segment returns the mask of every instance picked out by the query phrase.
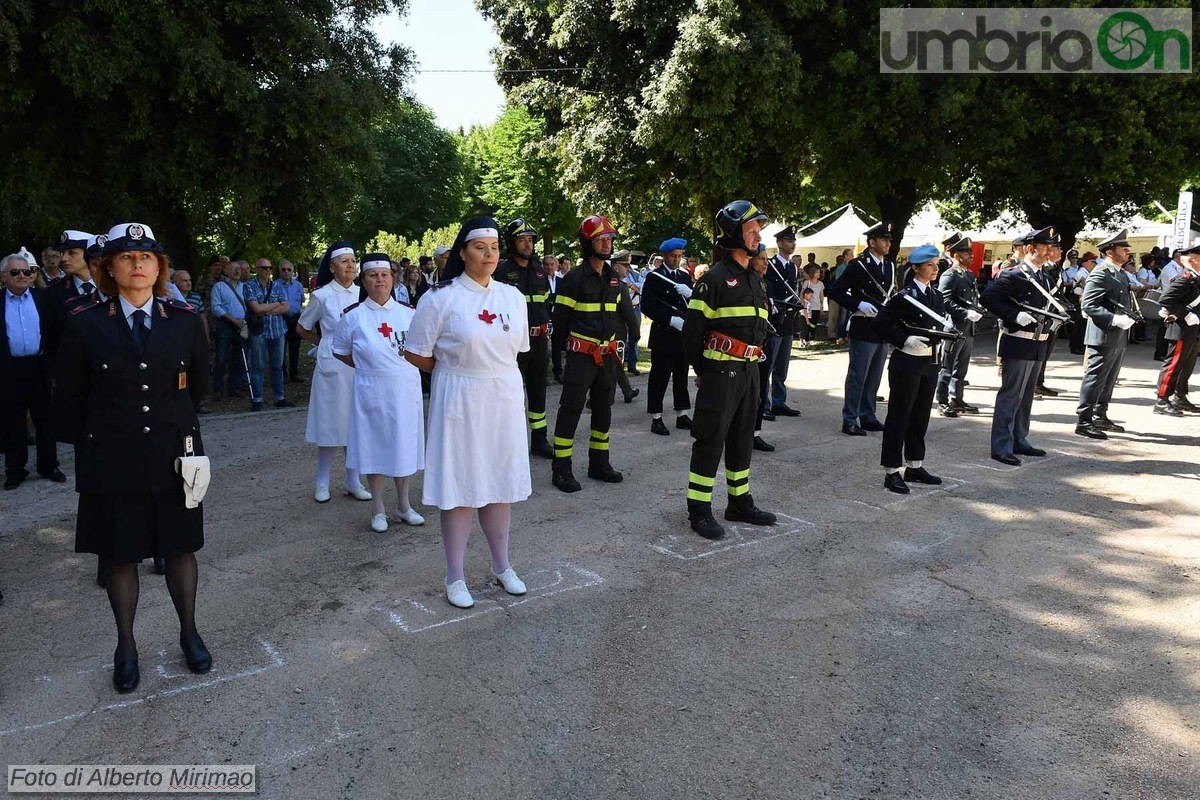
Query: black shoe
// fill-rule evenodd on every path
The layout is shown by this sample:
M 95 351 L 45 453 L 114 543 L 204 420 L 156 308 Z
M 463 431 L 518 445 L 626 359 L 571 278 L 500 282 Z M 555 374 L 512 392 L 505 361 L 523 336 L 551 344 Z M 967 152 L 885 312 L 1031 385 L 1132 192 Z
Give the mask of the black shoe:
M 774 452 L 776 448 L 772 445 L 764 441 L 759 435 L 755 435 L 753 441 L 753 449 L 765 452 Z
M 1093 422 L 1094 426 L 1104 431 L 1108 431 L 1120 433 L 1126 432 L 1125 431 L 1124 427 L 1114 422 L 1106 417 L 1098 417 L 1100 416 L 1094 418 Z
M 939 411 L 942 416 L 950 418 L 955 418 L 959 417 L 959 412 L 951 406 L 947 404 L 939 404 Z
M 861 430 L 868 431 L 880 432 L 884 430 L 884 425 L 877 420 L 868 420 L 868 421 L 860 424 Z
M 1051 389 L 1048 387 L 1039 385 L 1035 387 L 1035 394 L 1045 396 L 1055 397 L 1059 395 L 1059 391 Z
M 180 644 L 185 660 L 190 671 L 197 674 L 203 674 L 209 671 L 212 665 L 212 659 L 210 654 L 199 634 L 193 634 L 190 641 L 180 640 Z
M 132 659 L 118 661 L 114 658 L 113 687 L 120 693 L 129 693 L 136 689 L 140 681 L 140 673 L 136 654 Z
M 58 483 L 62 483 L 66 481 L 66 476 L 60 469 L 56 468 L 47 472 L 39 471 L 39 475 L 43 478 L 52 482 Z
M 727 521 L 736 522 L 744 522 L 758 526 L 768 526 L 775 525 L 777 521 L 775 514 L 761 510 L 752 504 L 745 506 L 730 504 L 724 512 L 724 517 Z
M 876 395 L 876 402 L 887 402 L 887 401 L 884 397 L 880 395 Z
M 677 415 L 676 428 L 682 430 L 690 430 L 692 426 L 690 417 L 686 414 Z
M 776 414 L 769 409 L 763 411 L 762 416 L 763 421 L 776 421 Z
M 980 409 L 978 407 L 968 404 L 963 401 L 953 401 L 949 404 L 954 410 L 960 413 L 974 414 L 979 413 Z
M 886 475 L 884 483 L 884 487 L 889 491 L 900 494 L 906 494 L 910 493 L 910 489 L 899 472 L 893 472 Z
M 1079 435 L 1098 440 L 1103 440 L 1108 438 L 1107 434 L 1101 429 L 1091 422 L 1077 424 L 1074 432 Z
M 552 474 L 552 484 L 565 493 L 572 493 L 580 491 L 582 487 L 571 472 L 562 473 L 556 472 Z
M 6 475 L 4 486 L 4 490 L 10 490 L 18 488 L 23 481 L 23 477 L 19 477 L 15 475 Z
M 252 401 L 250 412 L 257 412 L 263 410 L 263 403 L 260 401 Z
M 157 575 L 165 575 L 166 571 L 166 565 L 165 558 L 161 557 L 153 557 L 152 567 L 153 573 Z
M 534 435 L 531 437 L 530 450 L 530 454 L 546 458 L 553 458 L 554 454 L 552 446 L 549 443 L 547 437 L 544 435 Z
M 780 405 L 776 406 L 773 406 L 772 411 L 776 416 L 796 417 L 800 416 L 801 412 L 786 405 Z
M 636 376 L 640 375 L 642 373 L 637 369 L 632 367 L 627 370 L 628 374 Z
M 1184 396 L 1174 396 L 1173 402 L 1174 406 L 1179 410 L 1193 413 L 1200 412 L 1200 407 L 1193 404 Z
M 652 420 L 651 429 L 650 429 L 652 433 L 663 436 L 669 436 L 670 432 L 661 418 L 656 418 Z
M 704 538 L 710 540 L 719 540 L 725 537 L 725 532 L 722 526 L 717 522 L 710 512 L 709 514 L 693 515 L 689 517 L 692 530 Z
M 1020 466 L 1022 461 L 1013 454 L 1002 454 L 992 453 L 990 457 L 994 460 L 1007 465 L 1016 466 Z
M 628 404 L 632 403 L 634 399 L 640 395 L 640 388 L 632 388 L 630 393 L 624 397 L 624 402 Z
M 608 464 L 600 465 L 589 465 L 587 476 L 592 479 L 610 483 L 621 483 L 623 480 L 623 474 L 614 469 Z
M 921 483 L 927 485 L 939 485 L 943 483 L 943 479 L 932 474 L 922 467 L 915 468 L 907 467 L 904 471 L 903 480 L 907 482 Z
M 853 423 L 848 424 L 844 423 L 842 427 L 842 433 L 851 436 L 867 436 L 866 432 L 857 424 Z
M 1184 416 L 1182 410 L 1170 401 L 1160 400 L 1154 406 L 1152 413 L 1176 417 L 1180 417 Z
M 295 407 L 295 403 L 284 398 L 274 402 L 274 407 L 279 408 L 288 408 Z

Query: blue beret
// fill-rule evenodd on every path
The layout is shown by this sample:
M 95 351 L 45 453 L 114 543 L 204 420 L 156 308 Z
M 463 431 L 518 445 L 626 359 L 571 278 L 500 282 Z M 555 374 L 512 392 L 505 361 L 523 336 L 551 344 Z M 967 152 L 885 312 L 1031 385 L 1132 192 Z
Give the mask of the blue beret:
M 909 263 L 914 264 L 921 264 L 939 258 L 939 253 L 938 248 L 931 244 L 924 244 L 915 248 L 909 256 Z
M 660 246 L 660 252 L 666 253 L 676 250 L 683 250 L 687 244 L 687 240 L 679 237 L 674 237 L 663 242 Z

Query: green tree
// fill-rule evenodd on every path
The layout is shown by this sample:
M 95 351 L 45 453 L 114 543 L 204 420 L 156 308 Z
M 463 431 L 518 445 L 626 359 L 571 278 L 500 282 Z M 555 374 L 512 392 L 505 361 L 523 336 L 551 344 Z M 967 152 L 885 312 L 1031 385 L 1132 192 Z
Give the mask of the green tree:
M 371 150 L 370 123 L 394 103 L 411 57 L 402 47 L 382 47 L 368 25 L 375 14 L 405 8 L 406 0 L 246 0 L 230 3 L 183 0 L 166 4 L 113 0 L 83 4 L 66 0 L 10 0 L 0 10 L 0 104 L 6 109 L 0 124 L 0 237 L 42 242 L 66 226 L 104 231 L 112 222 L 134 219 L 150 223 L 178 263 L 193 265 L 197 237 L 215 232 L 235 252 L 250 243 L 279 250 L 308 245 L 315 230 L 335 228 L 357 188 L 350 165 L 365 163 Z

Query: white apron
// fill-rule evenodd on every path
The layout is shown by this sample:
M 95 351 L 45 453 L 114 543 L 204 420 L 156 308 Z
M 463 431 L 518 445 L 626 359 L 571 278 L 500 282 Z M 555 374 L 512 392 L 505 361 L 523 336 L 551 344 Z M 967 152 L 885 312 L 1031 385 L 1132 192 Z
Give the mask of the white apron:
M 348 432 L 353 386 L 354 370 L 332 356 L 332 341 L 343 311 L 358 301 L 360 287 L 352 284 L 348 288 L 332 281 L 311 294 L 308 304 L 302 310 L 298 322 L 304 329 L 313 330 L 320 324 L 321 335 L 311 387 L 306 426 L 306 441 L 319 446 L 346 446 L 348 439 Z

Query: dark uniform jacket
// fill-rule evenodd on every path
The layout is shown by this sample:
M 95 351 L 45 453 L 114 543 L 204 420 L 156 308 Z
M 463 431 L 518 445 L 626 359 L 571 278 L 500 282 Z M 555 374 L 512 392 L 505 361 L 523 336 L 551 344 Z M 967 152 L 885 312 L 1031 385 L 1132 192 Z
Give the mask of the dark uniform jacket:
M 644 315 L 652 320 L 652 335 L 664 329 L 669 329 L 670 319 L 676 316 L 684 319 L 687 314 L 687 301 L 662 278 L 666 278 L 676 284 L 684 284 L 690 287 L 694 286 L 691 276 L 683 269 L 672 270 L 665 265 L 647 274 L 643 282 L 641 307 Z
M 1128 332 L 1113 325 L 1114 315 L 1121 314 L 1136 318 L 1138 312 L 1134 308 L 1134 303 L 1127 274 L 1123 269 L 1102 261 L 1089 274 L 1084 287 L 1084 294 L 1081 300 L 1081 309 L 1088 319 L 1084 339 L 1084 345 L 1103 347 L 1119 346 L 1127 340 Z
M 828 297 L 851 313 L 848 333 L 851 338 L 868 342 L 883 342 L 875 327 L 874 319 L 858 314 L 859 303 L 864 301 L 872 304 L 877 309 L 882 309 L 886 301 L 886 294 L 896 286 L 898 279 L 894 262 L 885 257 L 882 265 L 878 264 L 871 255 L 865 252 L 852 260 L 827 293 Z
M 1041 271 L 1022 261 L 1015 266 L 1003 270 L 987 287 L 980 298 L 981 305 L 1002 321 L 998 347 L 998 357 L 1014 360 L 1045 360 L 1047 356 L 1047 339 L 1050 328 L 1049 320 L 1036 314 L 1031 314 L 1035 319 L 1034 323 L 1022 327 L 1017 324 L 1016 318 L 1022 310 L 1017 304 L 1023 304 L 1037 308 L 1047 308 L 1049 302 L 1032 282 L 1037 279 L 1048 292 L 1049 288 Z M 1021 268 L 1031 271 L 1034 277 L 1030 279 Z
M 884 306 L 875 320 L 875 330 L 882 339 L 896 347 L 891 356 L 895 364 L 898 359 L 911 367 L 924 373 L 937 371 L 942 340 L 929 337 L 924 337 L 931 345 L 931 356 L 920 356 L 912 355 L 900 351 L 909 336 L 922 336 L 921 332 L 912 330 L 908 326 L 927 329 L 943 329 L 943 324 L 904 299 L 905 294 L 912 297 L 935 313 L 946 316 L 947 309 L 939 289 L 931 284 L 923 293 L 915 279 L 894 295 Z
M 768 291 L 769 298 L 777 304 L 776 326 L 785 335 L 790 332 L 796 314 L 795 310 L 786 308 L 783 304 L 794 306 L 798 304 L 799 288 L 799 272 L 796 266 L 789 260 L 777 254 L 771 258 L 764 278 Z
M 956 327 L 967 337 L 975 336 L 975 323 L 970 321 L 967 316 L 967 310 L 976 310 L 979 305 L 979 296 L 975 276 L 968 270 L 956 264 L 943 272 L 937 284 L 937 288 L 948 314 L 954 322 Z
M 1184 319 L 1189 312 L 1200 316 L 1200 308 L 1188 308 L 1200 295 L 1200 276 L 1189 268 L 1186 268 L 1173 279 L 1160 299 L 1160 305 L 1175 319 L 1165 327 L 1165 338 L 1169 340 L 1193 339 L 1200 334 L 1200 326 L 1185 324 Z
M 688 362 L 699 372 L 707 367 L 718 366 L 729 358 L 720 353 L 705 350 L 705 340 L 710 329 L 747 344 L 761 347 L 768 337 L 769 302 L 765 280 L 748 267 L 743 267 L 731 259 L 723 259 L 712 266 L 695 285 L 683 329 L 684 352 Z
M 638 329 L 636 316 L 627 292 L 623 290 L 621 281 L 612 267 L 606 262 L 599 274 L 587 263 L 570 271 L 565 277 L 559 279 L 554 307 L 553 330 L 553 346 L 563 349 L 568 335 L 575 335 L 590 341 L 603 343 L 617 338 L 622 331 L 618 324 L 618 316 L 626 325 L 631 336 L 636 342 Z
M 184 453 L 184 436 L 193 436 L 195 455 L 203 454 L 195 405 L 208 394 L 210 353 L 199 315 L 186 304 L 156 299 L 145 354 L 140 354 L 118 299 L 74 306 L 67 320 L 56 359 L 54 409 L 59 441 L 76 445 L 76 490 L 81 493 L 110 494 L 162 494 L 180 486 L 173 460 Z
M 528 318 L 530 328 L 540 327 L 550 321 L 550 285 L 544 267 L 532 256 L 524 268 L 511 258 L 501 262 L 492 277 L 516 288 L 525 296 L 527 302 Z

